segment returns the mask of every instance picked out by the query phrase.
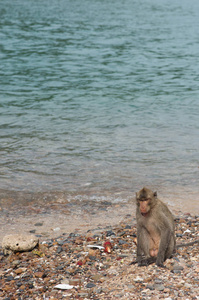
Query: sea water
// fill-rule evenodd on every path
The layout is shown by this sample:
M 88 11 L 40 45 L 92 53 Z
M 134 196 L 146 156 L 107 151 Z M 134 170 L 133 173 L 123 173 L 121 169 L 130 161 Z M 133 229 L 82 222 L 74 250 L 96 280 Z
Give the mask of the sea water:
M 145 185 L 157 190 L 165 198 L 172 203 L 179 205 L 182 210 L 188 199 L 191 207 L 199 208 L 198 186 L 199 179 L 199 0 L 164 0 L 22 0 L 1 0 L 0 5 L 0 189 L 5 195 L 11 191 L 29 192 L 64 191 L 93 199 L 110 199 L 114 201 L 120 201 L 134 196 L 136 191 Z

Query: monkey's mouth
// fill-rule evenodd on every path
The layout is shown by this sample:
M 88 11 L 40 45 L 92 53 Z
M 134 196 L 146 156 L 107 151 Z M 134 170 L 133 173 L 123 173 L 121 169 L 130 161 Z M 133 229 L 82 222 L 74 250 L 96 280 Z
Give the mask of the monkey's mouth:
M 147 213 L 142 213 L 141 212 L 142 216 L 146 217 L 148 215 L 148 211 Z

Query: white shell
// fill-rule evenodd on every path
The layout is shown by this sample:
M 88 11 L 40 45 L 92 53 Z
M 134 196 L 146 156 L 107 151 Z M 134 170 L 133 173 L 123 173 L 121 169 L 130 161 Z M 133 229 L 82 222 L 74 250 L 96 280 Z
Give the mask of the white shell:
M 59 284 L 54 287 L 54 288 L 58 289 L 69 290 L 67 289 L 71 289 L 74 287 L 72 285 L 66 284 Z

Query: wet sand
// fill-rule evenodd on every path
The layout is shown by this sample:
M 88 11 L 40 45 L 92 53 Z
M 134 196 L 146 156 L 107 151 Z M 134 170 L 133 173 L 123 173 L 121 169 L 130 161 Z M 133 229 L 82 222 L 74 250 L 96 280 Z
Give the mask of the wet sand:
M 90 229 L 98 228 L 101 229 L 109 226 L 113 226 L 127 219 L 131 222 L 135 222 L 135 213 L 134 208 L 130 203 L 118 204 L 112 204 L 107 202 L 94 204 L 92 203 L 84 205 L 80 203 L 73 204 L 71 210 L 65 204 L 52 204 L 47 207 L 26 207 L 21 214 L 16 214 L 12 211 L 2 214 L 0 220 L 1 231 L 0 232 L 0 245 L 4 235 L 18 233 L 33 233 L 38 236 L 42 240 L 55 237 L 60 234 L 68 234 L 72 232 L 76 232 L 80 233 L 85 232 Z
M 107 226 L 115 226 L 120 222 L 128 220 L 130 224 L 135 225 L 135 198 L 121 202 L 106 201 L 85 200 L 84 195 L 78 196 L 74 194 L 70 195 L 61 193 L 40 193 L 36 194 L 16 192 L 1 191 L 0 190 L 1 201 L 0 210 L 1 214 L 0 219 L 0 224 L 1 228 L 0 235 L 0 246 L 4 235 L 15 233 L 33 233 L 38 236 L 42 240 L 55 237 L 61 233 L 67 234 L 74 231 L 81 232 L 85 232 L 90 229 L 97 228 L 104 228 Z M 184 213 L 191 213 L 195 215 L 199 214 L 199 206 L 190 208 L 191 199 L 187 202 L 190 206 L 184 207 L 177 207 L 177 201 L 172 202 L 168 199 L 162 199 L 169 207 L 174 216 L 179 214 L 180 210 Z

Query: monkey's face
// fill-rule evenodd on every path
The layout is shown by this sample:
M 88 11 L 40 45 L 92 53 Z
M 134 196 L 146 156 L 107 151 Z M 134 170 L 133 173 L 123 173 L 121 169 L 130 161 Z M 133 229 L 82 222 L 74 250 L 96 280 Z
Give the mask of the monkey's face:
M 137 199 L 137 203 L 139 207 L 140 213 L 145 216 L 149 213 L 150 209 L 151 198 L 146 198 L 148 199 L 143 198 L 138 200 Z
M 155 203 L 157 199 L 157 192 L 153 192 L 145 187 L 137 193 L 136 194 L 136 198 L 138 207 L 140 212 L 143 216 L 147 216 L 147 214 L 148 214 Z

